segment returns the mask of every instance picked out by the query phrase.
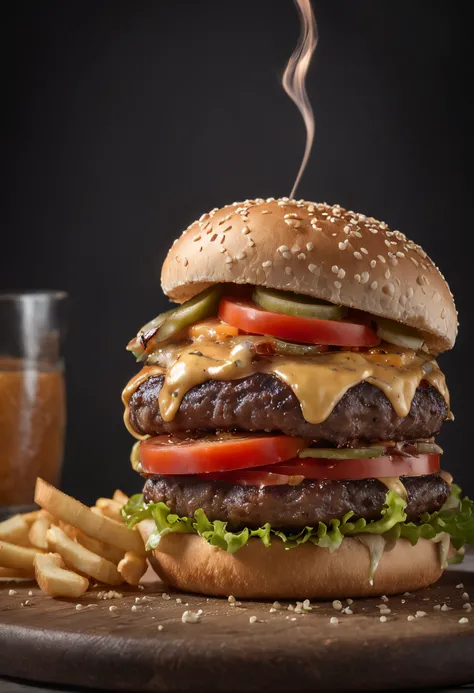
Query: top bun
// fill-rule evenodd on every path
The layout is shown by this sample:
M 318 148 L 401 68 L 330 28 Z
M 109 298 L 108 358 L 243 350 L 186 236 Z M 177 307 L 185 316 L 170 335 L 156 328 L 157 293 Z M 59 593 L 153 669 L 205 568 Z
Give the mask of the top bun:
M 422 331 L 427 349 L 434 354 L 453 347 L 457 333 L 457 315 L 452 295 L 442 274 L 422 249 L 399 232 L 390 230 L 387 224 L 335 205 L 283 198 L 248 200 L 212 210 L 190 225 L 174 243 L 163 265 L 161 281 L 164 293 L 176 302 L 182 303 L 209 286 L 220 283 L 250 284 L 291 291 L 392 319 Z

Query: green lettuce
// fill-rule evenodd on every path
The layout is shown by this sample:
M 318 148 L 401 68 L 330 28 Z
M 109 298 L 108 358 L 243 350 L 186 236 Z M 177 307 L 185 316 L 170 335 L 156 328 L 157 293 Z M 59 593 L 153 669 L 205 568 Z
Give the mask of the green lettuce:
M 340 546 L 344 537 L 365 534 L 383 535 L 388 539 L 406 538 L 414 545 L 420 538 L 433 539 L 446 532 L 450 537 L 453 545 L 458 551 L 455 561 L 462 560 L 462 547 L 467 543 L 474 543 L 474 503 L 467 497 L 461 498 L 461 490 L 453 484 L 451 494 L 443 508 L 436 512 L 423 515 L 419 524 L 406 521 L 406 501 L 393 491 L 388 491 L 380 519 L 368 522 L 362 518 L 351 522 L 354 512 L 349 512 L 340 519 L 331 520 L 328 525 L 321 522 L 315 527 L 308 526 L 295 533 L 287 533 L 271 528 L 269 522 L 257 529 L 245 528 L 238 532 L 227 531 L 227 523 L 222 521 L 210 521 L 202 509 L 196 510 L 193 517 L 181 517 L 172 513 L 165 503 L 146 503 L 142 495 L 134 495 L 122 509 L 122 516 L 129 527 L 133 527 L 142 520 L 153 519 L 157 529 L 150 534 L 147 544 L 147 550 L 155 549 L 164 535 L 171 532 L 196 533 L 211 544 L 233 554 L 245 545 L 250 538 L 259 538 L 265 546 L 269 546 L 275 536 L 285 543 L 285 548 L 290 549 L 307 542 L 327 548 L 332 552 Z

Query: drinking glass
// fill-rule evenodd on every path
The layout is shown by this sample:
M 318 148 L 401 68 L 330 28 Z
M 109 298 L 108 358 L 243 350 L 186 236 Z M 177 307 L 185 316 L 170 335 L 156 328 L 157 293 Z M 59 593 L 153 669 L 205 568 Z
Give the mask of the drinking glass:
M 32 504 L 36 477 L 40 476 L 49 482 L 57 485 L 62 465 L 65 427 L 65 391 L 62 352 L 66 323 L 67 294 L 61 291 L 51 292 L 0 292 L 0 514 L 23 511 Z

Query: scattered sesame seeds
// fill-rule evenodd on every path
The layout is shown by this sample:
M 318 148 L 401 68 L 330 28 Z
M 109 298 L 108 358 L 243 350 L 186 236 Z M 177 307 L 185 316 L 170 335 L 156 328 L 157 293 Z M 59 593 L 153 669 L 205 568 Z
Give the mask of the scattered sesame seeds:
M 467 592 L 463 592 L 463 594 L 461 596 L 462 600 L 467 601 L 469 601 L 470 598 L 468 593 Z
M 343 232 L 347 234 L 350 232 L 351 232 L 351 227 L 348 225 L 347 225 L 343 227 Z
M 262 214 L 271 214 L 271 211 L 269 210 L 262 210 Z
M 362 247 L 360 249 L 362 253 L 367 254 L 368 254 L 368 250 L 366 248 Z
M 159 626 L 158 624 L 158 631 L 163 631 L 164 627 L 164 626 L 160 624 Z
M 359 251 L 355 251 L 353 254 L 356 259 L 360 260 L 362 259 L 362 255 Z
M 79 603 L 75 605 L 75 609 L 78 611 L 82 610 L 85 607 L 81 604 Z
M 138 606 L 134 605 L 131 607 L 131 611 L 133 612 L 137 612 L 138 610 Z M 110 608 L 109 609 L 110 611 Z
M 195 624 L 200 622 L 203 612 L 200 608 L 197 612 L 195 612 L 188 610 L 184 611 L 181 618 L 182 623 L 187 624 Z
M 236 603 L 236 599 L 235 596 L 231 595 L 228 596 L 228 601 L 230 604 L 234 604 Z
M 117 605 L 110 605 L 109 608 L 109 612 L 113 612 L 118 610 L 118 609 Z M 138 607 L 132 606 L 131 610 L 136 612 L 137 608 Z
M 339 249 L 342 251 L 346 249 L 347 245 L 347 243 L 345 242 L 339 242 L 338 245 Z
M 381 615 L 379 619 L 381 623 L 387 622 L 387 617 L 385 615 Z
M 332 603 L 332 607 L 336 610 L 338 611 L 342 610 L 342 604 L 340 600 L 334 600 Z
M 463 617 L 459 619 L 459 623 L 462 624 L 467 624 L 469 623 L 469 619 L 465 617 Z
M 28 593 L 29 596 L 33 596 L 33 591 L 31 590 L 29 590 Z
M 440 609 L 441 611 L 445 612 L 453 609 L 450 607 L 445 603 L 444 602 Z
M 415 620 L 415 616 L 411 615 L 408 615 L 407 618 L 408 621 L 413 621 Z
M 163 592 L 162 595 L 162 599 L 165 600 L 170 600 L 171 598 L 169 594 L 165 592 Z
M 418 610 L 417 612 L 416 610 L 415 617 L 418 618 L 422 618 L 428 615 L 427 614 L 425 611 Z
M 330 624 L 333 625 L 337 625 L 339 623 L 339 619 L 338 618 L 333 616 L 333 617 L 330 618 Z
M 123 594 L 118 592 L 114 590 L 110 590 L 108 591 L 102 591 L 97 593 L 97 598 L 102 600 L 107 600 L 114 599 L 123 598 Z
M 257 616 L 250 616 L 249 619 L 249 623 L 252 624 L 256 623 L 257 621 Z
M 337 273 L 339 278 L 344 278 L 346 273 L 344 269 L 340 268 Z
M 9 589 L 8 594 L 8 596 L 15 596 L 17 593 L 17 591 L 13 589 Z

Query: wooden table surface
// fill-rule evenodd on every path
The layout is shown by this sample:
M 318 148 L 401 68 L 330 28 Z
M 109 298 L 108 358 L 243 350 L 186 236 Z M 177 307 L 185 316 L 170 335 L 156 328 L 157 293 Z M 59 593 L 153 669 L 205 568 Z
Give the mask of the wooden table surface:
M 474 603 L 474 554 L 470 553 L 462 566 L 449 570 L 437 585 L 415 594 L 379 599 L 355 600 L 351 607 L 353 614 L 340 614 L 329 602 L 313 603 L 311 612 L 296 615 L 285 601 L 280 609 L 270 613 L 271 603 L 247 602 L 232 607 L 227 601 L 164 591 L 164 586 L 153 578 L 140 590 L 119 588 L 122 598 L 100 599 L 101 587 L 79 600 L 50 599 L 31 583 L 0 584 L 0 675 L 59 685 L 134 691 L 188 691 L 373 690 L 452 686 L 474 683 L 474 606 L 472 613 L 463 608 L 470 598 Z M 184 610 L 203 611 L 199 624 L 183 623 L 181 619 Z M 15 691 L 23 684 L 3 679 L 0 691 Z M 381 622 L 379 604 L 391 610 Z M 435 606 L 444 604 L 449 607 L 438 611 Z M 338 619 L 338 624 L 330 624 L 331 616 Z M 257 617 L 255 624 L 248 621 L 252 615 Z M 467 618 L 469 623 L 460 623 L 460 618 Z

